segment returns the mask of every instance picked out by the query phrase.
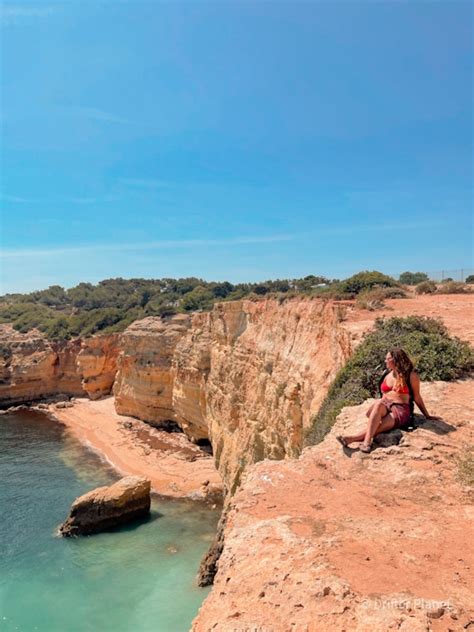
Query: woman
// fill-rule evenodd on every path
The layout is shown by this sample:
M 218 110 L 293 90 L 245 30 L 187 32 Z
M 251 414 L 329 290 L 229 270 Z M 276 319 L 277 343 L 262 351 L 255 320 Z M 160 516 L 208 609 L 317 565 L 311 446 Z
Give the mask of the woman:
M 365 431 L 357 435 L 351 436 L 338 435 L 337 440 L 346 448 L 350 443 L 363 441 L 360 451 L 367 453 L 371 451 L 373 436 L 403 426 L 409 422 L 413 413 L 413 400 L 427 419 L 432 419 L 427 410 L 420 393 L 420 378 L 414 370 L 411 360 L 402 349 L 396 348 L 386 354 L 385 361 L 387 369 L 380 387 L 383 396 L 372 405 L 366 413 L 369 418 L 368 426 Z

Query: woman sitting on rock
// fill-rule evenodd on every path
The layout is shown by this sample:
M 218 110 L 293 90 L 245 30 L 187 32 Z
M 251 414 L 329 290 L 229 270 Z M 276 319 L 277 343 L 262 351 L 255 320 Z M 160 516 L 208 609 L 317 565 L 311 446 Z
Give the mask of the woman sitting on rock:
M 407 425 L 412 420 L 414 401 L 426 418 L 432 418 L 426 408 L 420 393 L 420 378 L 414 370 L 412 362 L 404 350 L 397 348 L 387 353 L 385 360 L 387 369 L 380 382 L 381 399 L 377 400 L 369 409 L 366 414 L 369 420 L 366 430 L 358 435 L 350 436 L 337 435 L 337 440 L 345 447 L 354 442 L 363 442 L 360 447 L 361 451 L 367 453 L 371 451 L 373 437 L 377 434 Z

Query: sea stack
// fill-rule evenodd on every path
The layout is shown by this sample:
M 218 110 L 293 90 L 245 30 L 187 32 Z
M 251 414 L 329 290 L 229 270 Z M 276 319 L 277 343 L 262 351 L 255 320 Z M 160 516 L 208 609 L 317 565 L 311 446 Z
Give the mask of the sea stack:
M 151 501 L 150 494 L 151 483 L 147 479 L 136 476 L 129 476 L 121 479 L 110 486 L 99 487 L 77 498 L 72 505 L 69 516 L 59 528 L 59 532 L 62 536 L 66 537 L 96 533 L 115 526 L 130 522 L 149 514 Z

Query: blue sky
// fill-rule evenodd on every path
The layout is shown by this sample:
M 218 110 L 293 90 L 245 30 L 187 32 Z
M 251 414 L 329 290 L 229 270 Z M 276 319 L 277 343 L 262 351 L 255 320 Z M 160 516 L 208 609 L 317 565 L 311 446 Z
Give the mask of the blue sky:
M 320 274 L 340 278 L 366 268 L 386 271 L 455 269 L 472 266 L 473 157 L 472 88 L 472 2 L 349 2 L 73 2 L 57 4 L 45 0 L 40 3 L 4 3 L 1 10 L 2 45 L 1 226 L 1 294 L 111 278 L 198 276 L 208 280 L 250 281 Z

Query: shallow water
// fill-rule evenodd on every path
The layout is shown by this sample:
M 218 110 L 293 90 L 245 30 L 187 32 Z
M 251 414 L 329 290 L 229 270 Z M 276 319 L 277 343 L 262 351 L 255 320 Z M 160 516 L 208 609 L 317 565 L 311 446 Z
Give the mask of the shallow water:
M 90 632 L 186 632 L 210 588 L 197 588 L 195 577 L 201 559 L 213 539 L 219 513 L 192 502 L 153 498 L 151 518 L 108 532 L 80 538 L 63 539 L 56 535 L 56 528 L 66 517 L 73 499 L 91 489 L 117 480 L 118 475 L 95 454 L 84 447 L 59 424 L 38 413 L 23 411 L 0 417 L 0 631 Z

